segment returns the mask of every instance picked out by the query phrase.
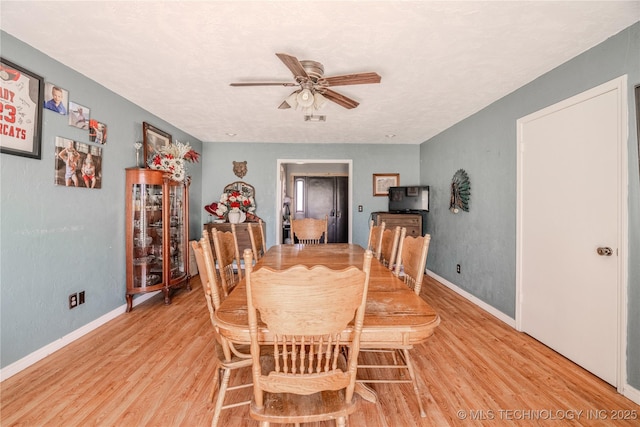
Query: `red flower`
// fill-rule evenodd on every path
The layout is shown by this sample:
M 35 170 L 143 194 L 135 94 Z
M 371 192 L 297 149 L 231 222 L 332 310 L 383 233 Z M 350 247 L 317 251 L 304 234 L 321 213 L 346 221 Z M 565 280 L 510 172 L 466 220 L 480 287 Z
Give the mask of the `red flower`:
M 159 155 L 155 155 L 153 159 L 153 164 L 158 166 L 162 164 L 161 163 L 162 161 L 160 156 Z
M 186 160 L 194 163 L 199 161 L 199 153 L 198 153 L 192 149 L 191 149 L 184 155 L 184 159 Z

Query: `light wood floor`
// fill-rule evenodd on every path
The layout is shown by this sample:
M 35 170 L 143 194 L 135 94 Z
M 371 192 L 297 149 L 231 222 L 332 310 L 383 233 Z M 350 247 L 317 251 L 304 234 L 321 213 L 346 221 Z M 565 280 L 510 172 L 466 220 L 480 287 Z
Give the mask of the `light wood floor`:
M 350 417 L 350 426 L 504 426 L 570 425 L 576 426 L 640 425 L 640 407 L 617 393 L 615 389 L 533 339 L 512 329 L 430 278 L 426 278 L 422 296 L 441 314 L 442 322 L 429 341 L 415 348 L 412 353 L 419 372 L 427 418 L 421 419 L 410 384 L 375 384 L 381 401 L 375 405 L 359 399 L 357 412 Z M 207 401 L 214 369 L 209 362 L 212 334 L 199 280 L 194 278 L 192 291 L 181 290 L 175 295 L 172 305 L 165 307 L 160 294 L 2 383 L 1 390 L 0 423 L 4 426 L 209 426 L 214 406 Z M 258 426 L 257 422 L 249 420 L 247 406 L 224 411 L 219 426 Z M 635 415 L 636 420 L 612 421 L 612 415 Z M 314 422 L 313 427 L 333 424 Z

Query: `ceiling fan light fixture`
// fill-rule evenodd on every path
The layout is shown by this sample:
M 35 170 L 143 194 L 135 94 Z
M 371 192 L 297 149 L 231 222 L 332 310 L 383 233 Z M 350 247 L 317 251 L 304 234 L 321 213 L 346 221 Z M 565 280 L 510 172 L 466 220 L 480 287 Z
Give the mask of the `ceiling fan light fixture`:
M 295 91 L 286 98 L 285 101 L 291 108 L 297 109 L 298 105 L 297 97 L 299 91 Z
M 304 108 L 308 108 L 314 105 L 314 96 L 310 89 L 302 89 L 297 95 L 296 99 L 298 104 L 302 107 Z
M 319 93 L 320 92 L 315 92 L 314 95 L 314 108 L 317 110 L 321 109 L 326 103 L 326 98 Z

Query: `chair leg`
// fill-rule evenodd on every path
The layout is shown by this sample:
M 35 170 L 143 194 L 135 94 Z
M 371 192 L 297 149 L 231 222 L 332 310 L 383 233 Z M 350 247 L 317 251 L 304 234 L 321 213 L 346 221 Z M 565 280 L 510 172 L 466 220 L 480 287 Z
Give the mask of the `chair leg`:
M 214 377 L 212 382 L 212 386 L 209 398 L 209 402 L 213 402 L 216 390 L 218 389 L 218 385 L 220 378 L 220 372 L 221 368 L 219 364 L 220 363 L 217 363 L 214 372 Z
M 405 360 L 409 374 L 411 378 L 414 391 L 416 395 L 421 417 L 426 417 L 426 413 L 423 407 L 417 381 L 412 364 L 410 359 L 409 350 L 407 349 L 403 349 Z
M 396 355 L 396 351 L 393 351 L 391 352 L 394 365 L 398 365 L 398 363 Z
M 346 425 L 346 421 L 345 417 L 340 417 L 336 419 L 336 426 L 339 427 L 345 427 Z
M 224 369 L 224 371 L 217 398 L 214 411 L 214 416 L 212 422 L 212 427 L 216 427 L 217 426 L 225 396 L 228 385 L 230 378 L 231 369 Z

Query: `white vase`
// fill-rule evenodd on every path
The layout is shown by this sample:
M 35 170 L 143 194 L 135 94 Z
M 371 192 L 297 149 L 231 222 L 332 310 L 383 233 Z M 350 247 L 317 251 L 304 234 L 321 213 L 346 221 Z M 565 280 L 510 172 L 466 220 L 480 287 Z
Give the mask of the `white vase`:
M 230 211 L 228 214 L 228 219 L 230 223 L 236 224 L 244 222 L 246 219 L 246 215 L 244 212 L 240 211 Z

